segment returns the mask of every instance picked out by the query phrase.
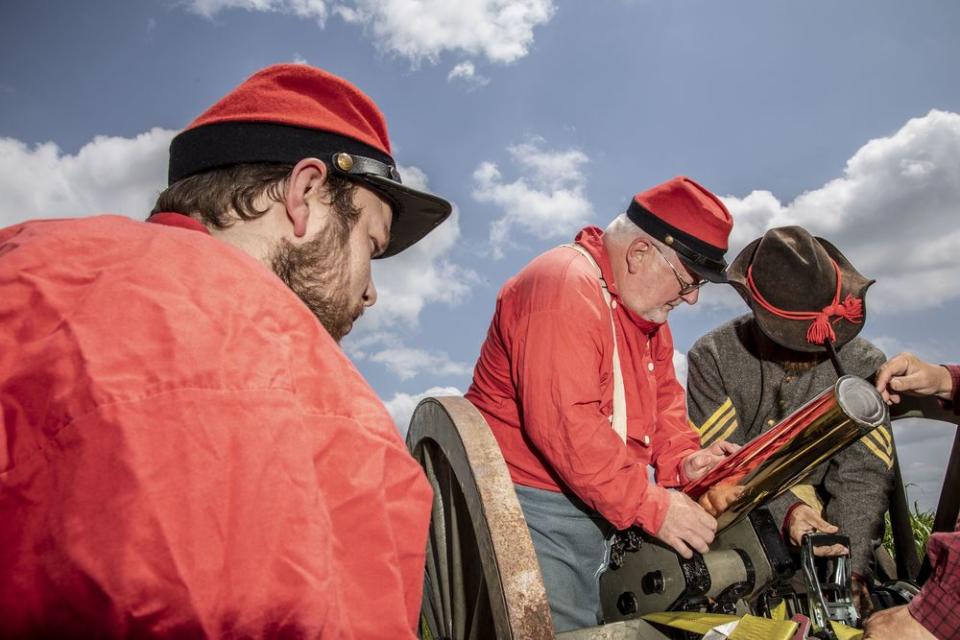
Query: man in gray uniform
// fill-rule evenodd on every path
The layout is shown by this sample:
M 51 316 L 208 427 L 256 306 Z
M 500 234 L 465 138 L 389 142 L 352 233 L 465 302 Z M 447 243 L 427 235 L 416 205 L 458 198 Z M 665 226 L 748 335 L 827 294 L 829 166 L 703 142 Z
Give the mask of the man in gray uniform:
M 729 266 L 727 277 L 754 312 L 725 323 L 699 339 L 688 354 L 687 406 L 691 425 L 699 433 L 703 447 L 723 438 L 742 445 L 772 427 L 837 380 L 837 373 L 824 344 L 830 340 L 846 373 L 867 378 L 886 360 L 882 351 L 857 336 L 863 324 L 865 291 L 874 281 L 863 277 L 832 244 L 796 226 L 773 229 L 747 246 Z M 816 469 L 806 483 L 767 503 L 786 540 L 798 545 L 806 532 L 839 532 L 850 537 L 855 596 L 863 608 L 870 605 L 865 589 L 873 572 L 874 551 L 881 541 L 892 481 L 893 444 L 891 432 L 882 426 Z M 847 550 L 833 547 L 820 550 L 821 555 L 835 555 Z

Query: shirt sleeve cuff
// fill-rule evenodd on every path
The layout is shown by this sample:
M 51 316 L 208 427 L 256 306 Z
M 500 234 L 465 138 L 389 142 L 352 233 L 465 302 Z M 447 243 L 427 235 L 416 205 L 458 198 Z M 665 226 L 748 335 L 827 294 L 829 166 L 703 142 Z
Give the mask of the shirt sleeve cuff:
M 636 522 L 645 531 L 652 536 L 656 536 L 662 526 L 668 510 L 670 501 L 669 490 L 659 486 L 651 484 L 649 493 L 647 499 L 647 504 L 641 511 Z
M 792 515 L 797 508 L 806 504 L 803 500 L 798 500 L 789 507 L 783 520 L 781 531 L 781 535 L 784 541 L 791 545 L 791 540 L 789 532 L 789 527 Z
M 942 403 L 945 408 L 952 410 L 955 414 L 960 415 L 960 365 L 942 365 L 947 369 L 950 374 L 953 383 L 951 399 Z

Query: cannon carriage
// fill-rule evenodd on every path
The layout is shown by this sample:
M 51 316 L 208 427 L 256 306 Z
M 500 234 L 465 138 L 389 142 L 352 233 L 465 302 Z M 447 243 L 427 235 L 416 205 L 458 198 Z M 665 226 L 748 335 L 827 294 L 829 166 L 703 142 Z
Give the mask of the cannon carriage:
M 424 470 L 435 494 L 429 533 L 421 623 L 422 638 L 467 639 L 494 638 L 521 640 L 547 638 L 664 640 L 683 635 L 646 622 L 641 616 L 653 610 L 671 611 L 689 609 L 697 603 L 709 602 L 715 610 L 766 615 L 790 576 L 805 573 L 788 556 L 764 510 L 759 508 L 718 534 L 710 552 L 687 563 L 669 549 L 635 533 L 621 536 L 611 555 L 617 571 L 608 571 L 600 585 L 604 625 L 554 635 L 547 597 L 534 549 L 505 463 L 497 443 L 481 414 L 463 397 L 424 398 L 413 415 L 407 437 L 408 448 Z M 923 573 L 914 546 L 900 472 L 890 507 L 896 554 L 895 582 L 882 594 L 888 606 L 909 599 Z M 958 429 L 946 475 L 934 529 L 949 530 L 955 522 L 960 496 L 960 433 Z M 834 590 L 820 598 L 820 611 L 805 597 L 799 606 L 807 613 L 842 620 L 850 593 L 843 593 L 842 572 L 834 569 L 834 581 L 824 580 L 822 588 Z M 957 424 L 959 419 L 931 400 L 907 399 L 893 410 L 893 418 L 927 418 Z M 622 570 L 633 554 L 635 571 Z

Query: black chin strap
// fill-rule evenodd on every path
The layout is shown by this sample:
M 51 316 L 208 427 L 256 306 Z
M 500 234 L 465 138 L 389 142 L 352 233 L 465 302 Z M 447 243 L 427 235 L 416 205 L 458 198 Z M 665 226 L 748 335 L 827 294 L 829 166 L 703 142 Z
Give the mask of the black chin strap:
M 831 340 L 828 339 L 824 341 L 824 346 L 836 371 L 838 378 L 846 375 L 845 371 Z

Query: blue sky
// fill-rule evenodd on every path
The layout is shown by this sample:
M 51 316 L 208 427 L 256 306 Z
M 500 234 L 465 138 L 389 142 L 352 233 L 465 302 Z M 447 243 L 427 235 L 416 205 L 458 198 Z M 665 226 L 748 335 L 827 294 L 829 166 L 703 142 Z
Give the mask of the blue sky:
M 456 202 L 457 217 L 409 253 L 376 266 L 381 299 L 344 346 L 401 423 L 418 396 L 431 389 L 465 389 L 501 283 L 536 254 L 570 238 L 583 223 L 604 224 L 622 210 L 634 193 L 680 173 L 689 175 L 725 198 L 736 218 L 733 252 L 771 226 L 797 223 L 835 242 L 863 273 L 878 280 L 867 298 L 869 318 L 863 333 L 890 354 L 906 347 L 937 361 L 960 361 L 956 332 L 960 295 L 960 114 L 960 38 L 960 6 L 956 2 L 635 0 L 222 0 L 62 2 L 33 1 L 0 6 L 0 226 L 30 218 L 114 212 L 142 218 L 163 185 L 169 137 L 253 71 L 274 62 L 303 61 L 347 77 L 375 99 L 385 113 L 403 174 Z M 898 430 L 906 476 L 922 506 L 933 505 L 950 441 L 947 428 L 933 424 Z M 694 308 L 677 309 L 672 320 L 679 360 L 699 334 L 745 309 L 731 292 L 713 287 Z

